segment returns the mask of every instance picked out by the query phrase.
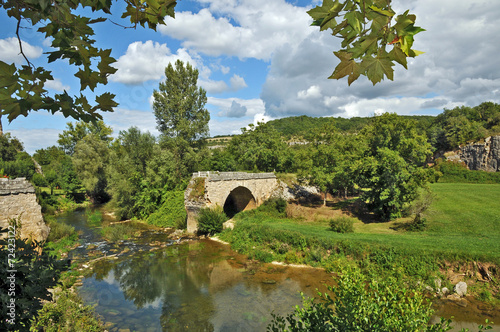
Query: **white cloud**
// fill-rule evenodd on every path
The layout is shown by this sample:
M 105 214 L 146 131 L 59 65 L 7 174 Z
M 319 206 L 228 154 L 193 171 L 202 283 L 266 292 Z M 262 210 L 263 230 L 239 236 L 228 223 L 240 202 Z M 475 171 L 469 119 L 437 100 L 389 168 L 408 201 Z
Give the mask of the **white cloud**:
M 5 39 L 0 39 L 0 59 L 7 63 L 25 64 L 26 60 L 24 58 L 21 54 L 18 38 L 10 37 Z M 39 57 L 42 55 L 43 49 L 37 46 L 33 46 L 26 42 L 22 40 L 22 45 L 23 51 L 26 56 L 30 61 Z
M 231 114 L 231 108 L 233 105 L 241 107 L 246 109 L 244 116 L 253 116 L 257 114 L 263 114 L 265 110 L 263 101 L 260 99 L 251 99 L 229 98 L 226 99 L 222 98 L 208 97 L 207 104 L 214 106 L 220 110 L 222 110 L 216 116 L 223 117 L 231 117 L 226 114 Z M 241 108 L 240 113 L 241 115 Z
M 114 136 L 118 136 L 119 131 L 129 130 L 128 129 L 133 126 L 137 127 L 143 132 L 149 132 L 154 135 L 159 135 L 159 132 L 156 128 L 156 120 L 153 111 L 143 111 L 119 108 L 110 113 L 103 113 L 103 118 L 106 124 L 112 127 Z
M 297 93 L 297 98 L 300 99 L 305 99 L 318 98 L 322 97 L 321 90 L 321 88 L 317 85 L 313 85 L 306 90 L 302 90 Z
M 199 60 L 194 58 L 188 53 L 186 49 L 178 49 L 176 54 L 173 54 L 166 44 L 162 44 L 149 40 L 143 43 L 139 41 L 129 45 L 125 54 L 120 57 L 114 65 L 118 69 L 116 73 L 110 77 L 110 80 L 127 84 L 139 84 L 151 80 L 160 80 L 164 75 L 165 68 L 169 63 L 173 63 L 179 59 L 184 62 L 188 62 L 196 68 L 199 64 Z
M 230 82 L 231 90 L 233 91 L 237 91 L 239 90 L 247 87 L 247 85 L 245 81 L 241 76 L 235 74 L 231 77 Z
M 248 86 L 247 85 L 244 79 L 238 75 L 234 74 L 230 79 L 230 85 L 223 81 L 218 81 L 207 79 L 201 79 L 198 81 L 199 85 L 203 88 L 210 94 L 218 94 L 231 91 L 234 92 L 242 89 Z
M 66 85 L 63 84 L 61 80 L 56 78 L 56 79 L 48 81 L 45 83 L 45 87 L 56 91 L 68 91 L 70 90 L 70 86 Z
M 37 149 L 45 148 L 50 146 L 57 145 L 57 141 L 62 130 L 51 128 L 19 128 L 17 129 L 8 130 L 11 134 L 13 136 L 19 139 L 23 144 L 25 151 L 32 155 Z
M 265 102 L 266 114 L 275 117 L 291 116 L 306 114 L 312 116 L 363 116 L 372 115 L 377 109 L 404 114 L 430 113 L 433 108 L 440 110 L 444 107 L 449 108 L 459 105 L 473 106 L 485 101 L 500 102 L 500 76 L 498 59 L 495 55 L 500 53 L 500 44 L 492 41 L 498 39 L 497 19 L 500 15 L 500 7 L 495 0 L 442 0 L 436 8 L 436 2 L 432 0 L 403 0 L 394 4 L 400 12 L 408 9 L 417 16 L 417 25 L 428 30 L 416 35 L 414 48 L 427 53 L 409 60 L 408 71 L 399 65 L 395 66 L 394 82 L 387 80 L 374 86 L 363 75 L 349 87 L 346 78 L 339 81 L 327 79 L 339 61 L 331 52 L 340 48 L 339 41 L 327 32 L 316 32 L 292 43 L 280 45 L 275 51 L 272 57 L 268 75 L 262 88 L 261 99 Z
M 201 0 L 209 7 L 201 9 L 198 13 L 186 12 L 177 12 L 175 20 L 168 19 L 166 26 L 158 27 L 161 33 L 177 39 L 182 40 L 183 47 L 213 56 L 226 55 L 239 57 L 240 59 L 253 58 L 264 60 L 269 60 L 277 48 L 288 43 L 294 43 L 301 40 L 314 30 L 309 27 L 311 20 L 304 7 L 297 7 L 282 0 L 252 0 L 230 1 Z

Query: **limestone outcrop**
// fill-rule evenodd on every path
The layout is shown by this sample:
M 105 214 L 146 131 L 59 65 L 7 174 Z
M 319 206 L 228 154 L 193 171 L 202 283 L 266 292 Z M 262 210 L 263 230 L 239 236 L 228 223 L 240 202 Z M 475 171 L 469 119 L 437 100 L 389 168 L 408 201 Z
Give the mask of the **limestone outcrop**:
M 0 227 L 4 228 L 8 228 L 10 221 L 14 219 L 17 220 L 18 226 L 16 230 L 22 239 L 33 239 L 39 241 L 44 241 L 48 236 L 50 229 L 44 222 L 40 206 L 37 201 L 34 187 L 24 178 L 16 179 L 0 179 Z M 3 236 L 7 236 L 6 232 Z
M 465 162 L 470 170 L 481 170 L 491 172 L 495 172 L 500 171 L 500 136 L 491 136 L 486 138 L 484 143 L 472 143 L 465 146 L 460 149 L 460 159 Z

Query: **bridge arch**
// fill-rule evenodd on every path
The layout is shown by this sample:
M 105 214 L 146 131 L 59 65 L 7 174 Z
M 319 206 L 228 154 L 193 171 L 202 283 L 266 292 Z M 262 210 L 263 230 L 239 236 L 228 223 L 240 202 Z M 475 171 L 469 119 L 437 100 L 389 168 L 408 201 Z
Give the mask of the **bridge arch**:
M 225 200 L 223 208 L 227 216 L 231 218 L 237 213 L 245 210 L 254 209 L 257 205 L 256 200 L 254 196 L 250 190 L 246 187 L 242 186 L 239 186 L 230 191 L 230 192 Z
M 277 188 L 278 182 L 274 173 L 256 173 L 234 172 L 207 172 L 195 172 L 184 194 L 187 217 L 187 232 L 194 233 L 197 229 L 197 216 L 200 210 L 205 207 L 210 207 L 221 206 L 229 217 L 231 217 L 238 212 L 258 207 L 261 204 L 272 195 L 273 191 Z

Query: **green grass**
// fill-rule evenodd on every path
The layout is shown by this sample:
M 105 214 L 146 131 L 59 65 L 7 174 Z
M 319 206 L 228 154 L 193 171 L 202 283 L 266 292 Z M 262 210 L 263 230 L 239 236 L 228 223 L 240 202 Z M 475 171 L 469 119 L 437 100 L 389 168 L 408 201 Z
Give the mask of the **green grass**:
M 305 222 L 298 220 L 274 217 L 251 211 L 240 214 L 241 227 L 246 228 L 249 236 L 256 242 L 270 242 L 272 237 L 281 237 L 279 241 L 290 243 L 296 238 L 301 238 L 309 244 L 318 245 L 329 249 L 341 247 L 347 255 L 357 251 L 366 253 L 375 252 L 379 249 L 393 249 L 405 255 L 417 255 L 452 261 L 461 260 L 479 260 L 500 264 L 500 185 L 483 185 L 438 183 L 431 186 L 436 198 L 425 216 L 428 222 L 428 229 L 423 232 L 404 232 L 391 229 L 396 223 L 376 223 L 364 224 L 360 222 L 355 223 L 355 233 L 340 234 L 329 230 L 328 222 Z

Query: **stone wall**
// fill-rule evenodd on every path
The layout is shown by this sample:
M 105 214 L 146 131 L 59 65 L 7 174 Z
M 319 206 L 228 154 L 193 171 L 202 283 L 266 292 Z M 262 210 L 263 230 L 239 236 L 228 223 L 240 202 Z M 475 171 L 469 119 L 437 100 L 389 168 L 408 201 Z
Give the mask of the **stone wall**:
M 474 170 L 481 170 L 491 172 L 496 172 L 500 170 L 500 136 L 492 136 L 487 138 L 486 138 L 484 143 L 472 143 L 465 146 L 460 149 L 460 159 L 465 162 L 469 169 Z
M 40 206 L 37 201 L 34 187 L 24 178 L 16 179 L 0 179 L 0 227 L 4 228 L 8 228 L 10 219 L 16 219 L 20 225 L 17 230 L 22 239 L 33 239 L 39 241 L 47 240 L 50 229 L 44 222 Z M 4 237 L 8 234 L 3 234 Z

